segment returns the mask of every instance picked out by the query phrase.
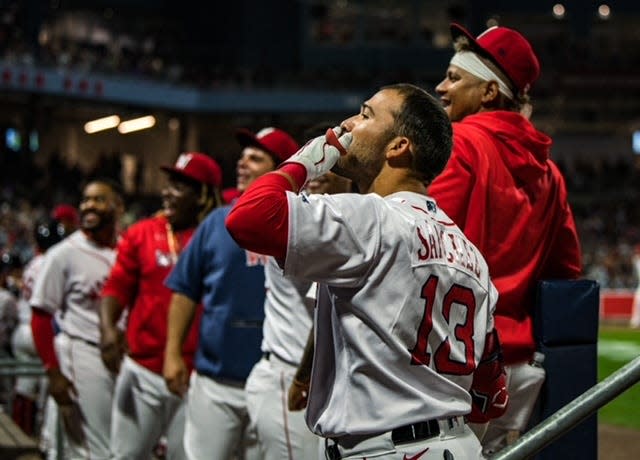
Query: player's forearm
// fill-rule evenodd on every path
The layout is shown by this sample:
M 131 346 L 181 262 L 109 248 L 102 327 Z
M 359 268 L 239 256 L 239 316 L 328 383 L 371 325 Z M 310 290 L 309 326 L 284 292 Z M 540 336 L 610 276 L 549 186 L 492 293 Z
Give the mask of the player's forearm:
M 38 308 L 33 308 L 31 322 L 32 334 L 36 350 L 41 359 L 46 370 L 58 369 L 59 365 L 54 348 L 54 332 L 52 322 L 53 318 L 51 314 Z
M 299 366 L 296 372 L 295 379 L 301 382 L 309 383 L 310 379 L 314 354 L 314 347 L 315 343 L 314 338 L 314 330 L 315 329 L 311 328 L 302 358 Z
M 182 347 L 192 323 L 195 315 L 197 305 L 191 298 L 179 293 L 174 293 L 171 298 L 168 316 L 166 354 L 182 355 Z
M 102 335 L 105 335 L 107 330 L 115 328 L 124 308 L 116 298 L 112 296 L 106 296 L 101 299 L 101 302 L 99 312 L 100 327 Z
M 297 192 L 306 179 L 306 172 L 303 166 L 296 164 L 286 164 L 278 171 L 266 174 L 255 181 L 237 201 L 226 220 L 226 227 L 237 243 L 242 247 L 258 253 L 273 256 L 279 260 L 283 260 L 286 255 L 288 232 L 288 206 L 286 192 L 291 191 Z

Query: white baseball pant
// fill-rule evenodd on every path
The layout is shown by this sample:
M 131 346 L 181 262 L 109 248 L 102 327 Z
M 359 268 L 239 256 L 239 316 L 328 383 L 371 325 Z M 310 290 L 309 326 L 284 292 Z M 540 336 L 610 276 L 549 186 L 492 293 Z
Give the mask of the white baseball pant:
M 126 356 L 123 361 L 116 383 L 111 426 L 112 452 L 112 460 L 127 460 L 149 458 L 154 447 L 164 433 L 167 437 L 167 460 L 184 460 L 186 456 L 183 445 L 185 414 L 185 405 L 182 399 L 169 391 L 162 376 L 153 372 Z
M 13 354 L 17 360 L 31 361 L 40 360 L 33 341 L 32 331 L 30 324 L 19 324 L 12 334 L 11 343 Z M 47 379 L 44 377 L 26 377 L 20 376 L 15 379 L 14 389 L 16 393 L 30 398 L 39 402 L 39 408 L 42 409 L 42 401 L 40 400 L 41 388 L 45 387 Z
M 191 376 L 187 402 L 184 441 L 185 451 L 189 460 L 233 459 L 242 460 L 260 460 L 255 433 L 251 430 L 246 405 L 244 385 L 233 382 L 216 380 L 193 372 Z
M 464 422 L 463 417 L 454 417 L 438 421 L 439 433 L 430 438 L 403 443 L 394 443 L 392 439 L 392 432 L 390 431 L 378 436 L 364 440 L 348 448 L 337 445 L 331 448 L 333 441 L 328 439 L 325 455 L 319 459 L 338 459 L 342 460 L 351 459 L 400 460 L 414 459 L 427 460 L 477 460 L 482 459 L 481 446 L 477 438 L 470 428 Z
M 287 407 L 288 391 L 298 368 L 281 360 L 272 353 L 268 358 L 261 359 L 254 367 L 246 382 L 246 390 L 247 408 L 251 421 L 251 425 L 256 431 L 261 459 L 266 460 L 285 460 L 312 459 L 317 455 L 320 438 L 311 432 L 306 424 L 303 411 L 290 412 Z
M 638 286 L 634 292 L 632 307 L 632 312 L 630 320 L 630 327 L 636 328 L 640 328 L 640 286 Z
M 79 420 L 76 420 L 84 433 L 85 441 L 81 444 L 76 443 L 65 433 L 65 444 L 66 460 L 82 459 L 105 460 L 110 458 L 110 434 L 111 416 L 115 379 L 112 373 L 105 368 L 102 362 L 99 347 L 79 339 L 73 339 L 64 333 L 58 333 L 55 338 L 56 352 L 62 373 L 71 380 L 77 392 L 77 412 Z

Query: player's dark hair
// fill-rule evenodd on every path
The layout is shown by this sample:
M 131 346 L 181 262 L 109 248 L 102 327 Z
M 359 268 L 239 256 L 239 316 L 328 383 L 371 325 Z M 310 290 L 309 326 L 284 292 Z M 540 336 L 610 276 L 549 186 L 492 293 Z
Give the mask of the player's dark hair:
M 95 177 L 90 179 L 86 182 L 85 186 L 92 183 L 99 183 L 108 186 L 112 191 L 118 200 L 123 204 L 125 203 L 125 194 L 124 189 L 121 184 L 117 181 L 109 177 Z
M 451 154 L 452 144 L 452 129 L 450 121 L 440 102 L 423 89 L 411 84 L 401 83 L 383 87 L 382 89 L 396 90 L 404 99 L 400 112 L 395 114 L 394 129 L 395 135 L 406 136 L 412 142 L 413 164 L 413 169 L 425 183 L 430 183 L 445 167 Z
M 108 177 L 91 177 L 85 184 L 85 186 L 91 183 L 100 183 L 106 185 L 111 188 L 113 192 L 121 198 L 125 198 L 125 194 L 123 186 L 117 181 L 112 178 Z

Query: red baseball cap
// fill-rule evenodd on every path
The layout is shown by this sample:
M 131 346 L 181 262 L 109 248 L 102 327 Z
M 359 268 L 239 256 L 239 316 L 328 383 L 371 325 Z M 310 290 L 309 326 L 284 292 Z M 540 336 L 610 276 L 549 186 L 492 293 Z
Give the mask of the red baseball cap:
M 73 205 L 63 203 L 58 205 L 52 210 L 50 215 L 54 219 L 61 221 L 67 220 L 77 224 L 79 223 L 79 215 L 77 210 Z
M 480 55 L 488 58 L 500 68 L 511 81 L 517 90 L 522 93 L 526 93 L 540 75 L 540 67 L 539 62 L 529 42 L 518 32 L 510 28 L 496 26 L 489 28 L 475 39 L 463 26 L 453 22 L 450 27 L 453 40 L 462 35 L 468 38 L 472 50 Z
M 216 187 L 220 187 L 222 183 L 222 170 L 216 161 L 206 154 L 195 152 L 187 152 L 179 155 L 174 166 L 163 165 L 160 168 L 166 172 L 174 173 L 192 180 Z
M 238 129 L 236 133 L 236 137 L 238 141 L 243 147 L 252 146 L 263 150 L 270 154 L 279 162 L 285 161 L 291 156 L 299 150 L 300 146 L 291 136 L 284 131 L 280 129 L 272 127 L 262 128 L 256 135 L 248 129 L 242 128 Z

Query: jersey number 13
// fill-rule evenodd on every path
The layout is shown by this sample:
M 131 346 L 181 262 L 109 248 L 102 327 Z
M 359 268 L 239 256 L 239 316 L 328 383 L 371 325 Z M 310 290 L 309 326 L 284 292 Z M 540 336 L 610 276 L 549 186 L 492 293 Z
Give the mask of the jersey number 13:
M 475 367 L 473 334 L 476 302 L 472 289 L 454 283 L 439 302 L 436 296 L 439 280 L 437 276 L 431 275 L 422 287 L 421 296 L 425 300 L 423 317 L 418 332 L 416 343 L 413 349 L 409 350 L 411 354 L 411 364 L 429 366 L 433 357 L 435 368 L 439 374 L 468 375 L 474 371 Z M 432 347 L 432 354 L 427 351 L 429 336 L 433 330 L 433 317 L 434 313 L 442 316 L 450 326 L 452 308 L 453 304 L 461 305 L 465 312 L 463 321 L 458 321 L 453 330 L 453 337 L 447 336 L 438 344 Z M 461 349 L 464 361 L 455 360 L 451 358 L 452 346 Z

